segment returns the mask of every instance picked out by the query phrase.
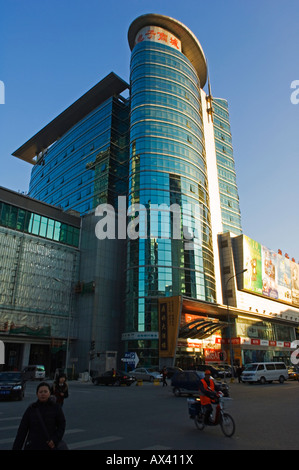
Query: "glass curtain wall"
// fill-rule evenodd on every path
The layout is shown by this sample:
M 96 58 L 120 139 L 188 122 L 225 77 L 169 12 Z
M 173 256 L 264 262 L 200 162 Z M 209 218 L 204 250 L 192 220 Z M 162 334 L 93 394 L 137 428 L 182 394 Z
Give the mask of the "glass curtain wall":
M 211 301 L 215 300 L 215 283 L 208 192 L 201 112 L 200 89 L 199 79 L 189 60 L 180 52 L 166 45 L 144 41 L 134 47 L 131 60 L 131 116 L 129 182 L 129 206 L 146 208 L 139 213 L 140 238 L 128 239 L 127 302 L 126 331 L 158 331 L 157 297 L 182 295 L 201 300 Z M 156 210 L 162 204 L 169 208 L 173 204 L 180 206 L 180 239 L 173 239 L 175 218 L 171 211 Z M 155 345 L 149 341 L 138 346 L 141 348 L 151 348 Z M 192 239 L 194 245 L 186 243 L 186 239 Z
M 236 180 L 235 166 L 233 154 L 232 139 L 229 119 L 228 104 L 226 100 L 218 98 L 213 98 L 213 104 L 214 118 L 213 120 L 218 172 L 223 229 L 225 231 L 229 231 L 237 235 L 241 234 L 242 232 L 238 190 Z
M 82 214 L 89 212 L 112 197 L 107 192 L 124 194 L 127 187 L 127 175 L 128 145 L 127 141 L 128 129 L 129 103 L 117 97 L 112 97 L 107 100 L 71 129 L 48 149 L 40 163 L 33 167 L 30 183 L 29 196 L 60 207 L 65 210 L 73 209 Z
M 50 218 L 33 213 L 29 211 L 0 201 L 0 226 L 6 227 L 15 230 L 44 238 L 77 247 L 79 246 L 79 228 L 77 228 Z
M 65 293 L 77 280 L 79 264 L 79 253 L 77 249 L 26 234 L 18 233 L 0 226 L 0 255 L 2 260 L 1 271 L 0 314 L 1 318 L 0 325 L 0 331 L 3 331 L 3 323 L 6 323 L 6 330 L 16 334 L 18 327 L 30 328 L 45 334 L 43 328 L 48 328 L 46 336 L 61 337 L 67 337 L 67 317 L 70 307 L 70 296 Z

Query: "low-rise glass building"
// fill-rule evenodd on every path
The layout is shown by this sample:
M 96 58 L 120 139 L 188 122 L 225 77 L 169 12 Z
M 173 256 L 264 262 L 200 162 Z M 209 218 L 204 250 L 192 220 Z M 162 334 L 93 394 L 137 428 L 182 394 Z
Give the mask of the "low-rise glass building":
M 18 369 L 29 364 L 41 364 L 45 366 L 48 373 L 54 372 L 56 367 L 65 367 L 67 345 L 77 336 L 74 320 L 74 300 L 72 296 L 79 275 L 79 242 L 81 221 L 79 215 L 65 213 L 61 210 L 4 188 L 0 188 L 0 264 L 1 282 L 0 305 L 0 339 L 5 343 L 5 364 L 7 368 Z

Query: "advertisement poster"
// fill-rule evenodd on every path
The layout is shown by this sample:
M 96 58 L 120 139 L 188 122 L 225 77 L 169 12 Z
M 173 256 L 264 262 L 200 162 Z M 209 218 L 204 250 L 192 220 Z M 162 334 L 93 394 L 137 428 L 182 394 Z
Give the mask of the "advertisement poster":
M 264 296 L 270 297 L 274 299 L 278 299 L 278 271 L 277 260 L 278 254 L 271 250 L 269 250 L 265 247 L 261 245 L 262 261 L 262 292 Z
M 244 274 L 244 288 L 252 292 L 262 294 L 262 272 L 261 249 L 261 245 L 248 237 L 244 235 L 243 238 L 243 244 L 244 268 L 247 268 L 247 270 Z
M 291 261 L 287 258 L 277 254 L 277 265 L 278 273 L 277 271 L 278 277 L 277 279 L 278 283 L 278 298 L 283 301 L 290 303 L 292 302 L 292 297 L 291 274 Z
M 291 261 L 290 260 L 291 268 L 291 276 L 292 296 L 292 303 L 293 305 L 298 307 L 299 305 L 299 265 Z
M 268 297 L 299 307 L 299 265 L 293 261 L 261 245 L 257 242 L 244 235 L 243 236 L 243 258 L 244 268 L 248 268 L 244 275 L 244 289 L 254 293 L 261 294 Z

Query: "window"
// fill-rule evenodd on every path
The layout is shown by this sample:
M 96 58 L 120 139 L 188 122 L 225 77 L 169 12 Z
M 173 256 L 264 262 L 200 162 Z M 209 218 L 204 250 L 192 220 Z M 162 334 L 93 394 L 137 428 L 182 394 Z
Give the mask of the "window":
M 285 364 L 283 363 L 276 363 L 275 366 L 276 369 L 281 370 L 285 370 L 286 368 Z
M 41 217 L 40 224 L 40 228 L 39 235 L 43 237 L 46 237 L 47 228 L 47 224 L 48 220 L 46 217 Z
M 17 222 L 16 226 L 17 230 L 23 231 L 26 230 L 26 222 L 28 218 L 27 215 L 29 215 L 27 211 L 20 209 L 19 208 Z
M 55 224 L 54 220 L 50 219 L 49 218 L 48 223 L 46 237 L 47 238 L 53 239 L 54 229 L 54 224 Z
M 39 235 L 39 231 L 40 227 L 41 216 L 40 216 L 36 214 L 32 214 L 31 217 L 29 225 L 29 233 L 31 233 L 35 235 Z

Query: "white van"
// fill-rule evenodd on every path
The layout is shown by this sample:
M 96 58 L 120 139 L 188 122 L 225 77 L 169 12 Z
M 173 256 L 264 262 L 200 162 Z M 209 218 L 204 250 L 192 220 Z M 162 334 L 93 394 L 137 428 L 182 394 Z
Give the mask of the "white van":
M 27 365 L 29 366 L 25 367 L 23 371 L 25 380 L 41 380 L 45 379 L 45 367 L 42 365 Z
M 267 382 L 270 383 L 275 380 L 281 383 L 288 379 L 288 370 L 286 366 L 283 362 L 260 362 L 258 363 L 253 363 L 246 365 L 241 377 L 242 382 L 259 382 L 263 384 Z

